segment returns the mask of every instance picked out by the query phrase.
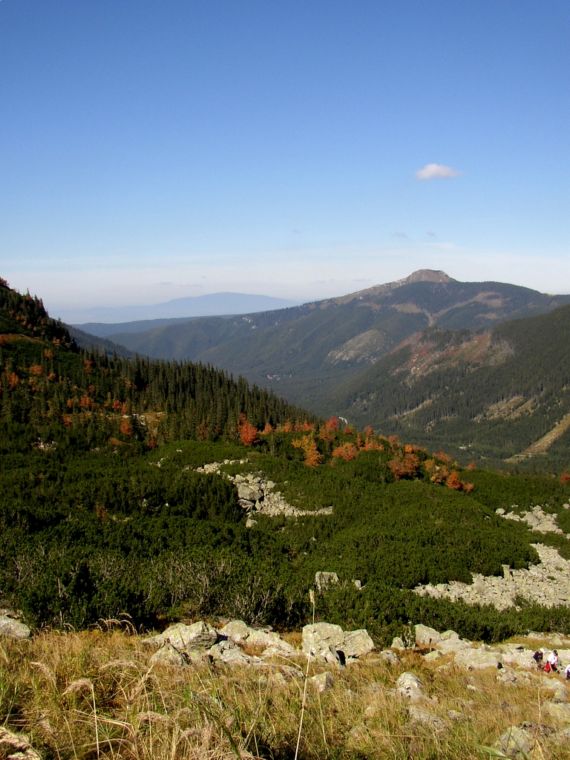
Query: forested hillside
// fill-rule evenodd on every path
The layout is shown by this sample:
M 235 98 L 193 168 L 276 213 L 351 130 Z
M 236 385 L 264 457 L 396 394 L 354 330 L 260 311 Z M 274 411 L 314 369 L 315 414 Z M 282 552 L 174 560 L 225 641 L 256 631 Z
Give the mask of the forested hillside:
M 138 442 L 153 446 L 160 441 L 183 437 L 207 439 L 225 438 L 238 440 L 241 418 L 261 428 L 287 420 L 302 421 L 311 416 L 241 379 L 235 380 L 222 371 L 199 364 L 154 361 L 142 358 L 129 359 L 98 351 L 81 351 L 62 324 L 49 318 L 39 299 L 12 291 L 5 282 L 0 285 L 0 386 L 2 434 L 0 446 L 11 448 L 17 441 L 24 451 L 34 441 L 47 445 L 63 441 L 83 442 L 87 446 Z
M 511 457 L 523 461 L 547 456 L 551 467 L 562 466 L 570 459 L 570 427 L 563 424 L 570 413 L 570 306 L 564 306 L 548 314 L 501 324 L 491 332 L 447 331 L 432 329 L 412 338 L 398 350 L 382 359 L 356 380 L 339 389 L 336 399 L 339 410 L 358 424 L 373 424 L 387 432 L 436 446 L 452 447 L 466 457 L 488 457 L 495 461 Z M 534 454 L 528 448 L 559 425 L 554 434 Z
M 545 608 L 524 602 L 510 612 L 419 596 L 412 590 L 419 584 L 470 580 L 471 574 L 502 575 L 504 565 L 521 569 L 537 562 L 536 539 L 524 523 L 504 520 L 495 509 L 524 509 L 539 502 L 565 532 L 570 532 L 570 510 L 565 509 L 570 478 L 501 476 L 464 468 L 442 451 L 435 453 L 367 428 L 359 431 L 334 417 L 320 421 L 261 390 L 208 367 L 112 356 L 80 351 L 63 326 L 49 318 L 38 299 L 17 294 L 4 283 L 0 286 L 1 331 L 0 500 L 0 605 L 20 609 L 31 625 L 81 628 L 127 615 L 136 627 L 158 626 L 181 617 L 239 617 L 251 623 L 288 627 L 307 622 L 313 615 L 309 594 L 318 571 L 336 572 L 339 582 L 317 597 L 314 615 L 350 627 L 366 627 L 380 643 L 401 632 L 410 620 L 453 629 L 472 638 L 496 639 L 523 629 L 570 630 L 568 607 Z M 566 537 L 553 533 L 539 539 L 569 557 Z M 264 509 L 259 484 L 276 492 L 273 511 Z
M 570 301 L 570 296 L 550 296 L 530 289 L 498 282 L 457 282 L 442 272 L 421 269 L 403 280 L 378 286 L 340 297 L 280 310 L 234 317 L 212 317 L 149 328 L 142 322 L 138 333 L 130 323 L 123 332 L 118 324 L 112 334 L 106 329 L 105 336 L 138 353 L 166 359 L 203 361 L 236 373 L 324 416 L 341 412 L 337 404 L 339 386 L 366 377 L 367 370 L 412 335 L 434 326 L 444 330 L 485 329 L 509 319 L 526 317 L 547 312 Z

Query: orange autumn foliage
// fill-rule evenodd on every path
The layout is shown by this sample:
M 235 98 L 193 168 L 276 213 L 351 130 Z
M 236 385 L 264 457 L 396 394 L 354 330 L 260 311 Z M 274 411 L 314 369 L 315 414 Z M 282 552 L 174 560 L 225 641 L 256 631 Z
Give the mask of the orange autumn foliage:
M 350 461 L 354 459 L 358 456 L 358 449 L 354 444 L 347 442 L 333 449 L 332 453 L 332 457 L 342 459 L 345 461 Z
M 242 413 L 240 415 L 238 427 L 238 433 L 241 443 L 246 446 L 252 446 L 258 437 L 258 429 L 247 419 L 246 415 Z
M 304 464 L 309 467 L 317 467 L 322 462 L 323 457 L 318 450 L 314 437 L 309 433 L 301 438 L 295 439 L 291 442 L 294 447 L 302 449 L 305 455 Z

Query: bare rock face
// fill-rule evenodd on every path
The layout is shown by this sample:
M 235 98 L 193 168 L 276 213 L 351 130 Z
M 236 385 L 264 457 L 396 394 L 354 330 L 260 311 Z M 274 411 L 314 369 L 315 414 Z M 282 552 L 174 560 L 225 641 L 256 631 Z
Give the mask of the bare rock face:
M 289 504 L 280 492 L 275 490 L 276 485 L 273 481 L 266 479 L 263 473 L 249 473 L 232 475 L 225 473 L 222 469 L 223 465 L 245 464 L 246 460 L 225 460 L 221 462 L 213 462 L 197 468 L 196 471 L 207 474 L 217 474 L 232 482 L 236 487 L 238 495 L 238 500 L 243 509 L 254 514 L 261 513 L 272 517 L 282 515 L 288 517 L 296 517 L 332 514 L 332 507 L 325 507 L 315 510 L 302 510 Z M 256 523 L 250 520 L 247 527 L 253 527 Z
M 41 760 L 41 756 L 33 749 L 27 737 L 22 734 L 17 734 L 3 727 L 0 727 L 0 760 Z

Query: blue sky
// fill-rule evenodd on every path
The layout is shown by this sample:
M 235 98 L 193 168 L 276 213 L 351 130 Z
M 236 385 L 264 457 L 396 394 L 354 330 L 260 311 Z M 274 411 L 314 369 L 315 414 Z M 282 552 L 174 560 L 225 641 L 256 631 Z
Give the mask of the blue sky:
M 561 0 L 470 0 L 375 2 L 236 0 L 0 0 L 0 90 L 3 117 L 0 132 L 0 272 L 14 287 L 40 294 L 51 311 L 82 305 L 153 302 L 226 290 L 308 299 L 337 295 L 405 276 L 417 268 L 443 269 L 456 279 L 509 281 L 551 292 L 570 292 L 570 6 Z

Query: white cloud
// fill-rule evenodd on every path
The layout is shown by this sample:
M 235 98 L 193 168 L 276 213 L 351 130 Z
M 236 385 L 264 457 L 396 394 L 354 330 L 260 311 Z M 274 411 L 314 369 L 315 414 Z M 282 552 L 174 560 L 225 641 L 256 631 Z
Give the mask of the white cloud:
M 428 163 L 416 172 L 416 178 L 421 181 L 425 181 L 435 179 L 447 179 L 459 176 L 460 172 L 452 167 L 446 165 L 434 163 Z

